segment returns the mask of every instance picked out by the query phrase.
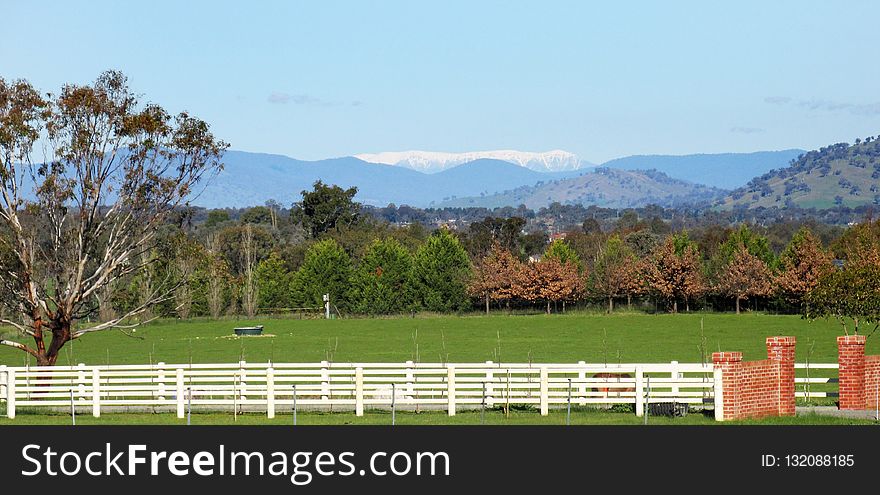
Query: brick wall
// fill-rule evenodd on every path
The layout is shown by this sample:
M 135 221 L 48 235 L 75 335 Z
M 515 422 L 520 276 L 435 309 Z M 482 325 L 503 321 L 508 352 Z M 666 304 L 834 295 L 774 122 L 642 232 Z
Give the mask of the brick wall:
M 771 337 L 766 340 L 768 360 L 743 362 L 741 352 L 725 352 L 713 353 L 713 363 L 715 368 L 720 370 L 722 375 L 722 400 L 720 405 L 723 409 L 720 419 L 731 420 L 793 415 L 795 411 L 794 392 L 794 353 L 796 341 L 794 337 Z
M 880 382 L 880 355 L 865 356 L 865 349 L 866 337 L 862 335 L 837 336 L 839 373 L 839 409 L 854 410 L 873 409 L 877 407 L 877 389 Z

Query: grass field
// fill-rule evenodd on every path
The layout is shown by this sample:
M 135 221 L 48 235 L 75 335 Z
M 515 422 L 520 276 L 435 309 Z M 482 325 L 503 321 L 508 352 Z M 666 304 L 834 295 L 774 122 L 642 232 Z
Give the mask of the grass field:
M 479 362 L 489 360 L 507 362 L 574 362 L 581 360 L 594 363 L 641 362 L 699 362 L 701 358 L 701 320 L 708 354 L 718 350 L 743 351 L 745 360 L 766 358 L 764 338 L 774 335 L 794 335 L 798 338 L 797 361 L 804 361 L 812 345 L 811 362 L 837 362 L 836 336 L 843 332 L 835 320 L 808 321 L 791 315 L 697 313 L 652 315 L 640 313 L 623 313 L 611 315 L 570 313 L 565 315 L 430 317 L 373 319 L 303 320 L 264 317 L 257 320 L 167 320 L 154 322 L 137 329 L 135 339 L 116 331 L 98 332 L 66 345 L 57 364 L 145 364 L 150 362 L 183 363 L 209 363 L 236 362 L 241 358 L 251 362 L 315 362 L 327 359 L 337 362 L 399 362 L 410 360 L 425 362 Z M 237 338 L 232 335 L 232 327 L 264 323 L 267 336 Z M 29 358 L 24 352 L 5 347 L 0 349 L 0 364 L 23 365 Z M 880 353 L 880 339 L 868 339 L 867 353 Z
M 837 362 L 836 336 L 842 332 L 836 321 L 809 321 L 790 315 L 700 313 L 651 315 L 642 313 L 539 315 L 498 315 L 489 316 L 427 316 L 412 318 L 309 320 L 266 318 L 254 320 L 161 320 L 138 328 L 134 339 L 116 331 L 98 332 L 66 346 L 59 364 L 143 364 L 151 362 L 182 363 L 211 363 L 234 362 L 242 358 L 251 362 L 314 362 L 327 359 L 337 362 L 401 362 L 406 360 L 464 362 L 496 361 L 509 362 L 575 362 L 581 360 L 594 363 L 641 362 L 700 362 L 702 351 L 741 350 L 746 360 L 766 358 L 764 338 L 774 335 L 794 335 L 798 338 L 797 359 L 803 362 L 812 346 L 811 362 Z M 348 412 L 333 413 L 307 412 L 299 414 L 299 424 L 391 424 L 390 412 L 372 411 L 359 418 Z M 78 416 L 78 424 L 186 424 L 171 414 L 107 414 L 97 419 L 87 415 Z M 515 410 L 507 417 L 495 409 L 485 413 L 485 424 L 565 424 L 565 412 L 554 411 L 546 418 L 531 410 Z M 480 412 L 464 411 L 452 418 L 437 412 L 398 412 L 397 424 L 481 424 Z M 246 414 L 235 418 L 229 413 L 194 413 L 192 424 L 292 424 L 290 413 L 271 420 L 260 414 Z M 572 415 L 572 424 L 643 424 L 633 413 L 577 408 Z M 0 424 L 70 424 L 69 414 L 21 411 L 14 422 L 0 417 Z M 871 424 L 868 421 L 810 416 L 762 420 L 759 424 Z M 694 412 L 684 418 L 649 418 L 650 424 L 716 424 L 713 419 Z M 235 326 L 264 324 L 267 336 L 236 338 L 231 333 Z M 21 365 L 28 361 L 25 353 L 9 348 L 0 348 L 0 364 Z M 878 339 L 868 339 L 867 352 L 880 353 Z

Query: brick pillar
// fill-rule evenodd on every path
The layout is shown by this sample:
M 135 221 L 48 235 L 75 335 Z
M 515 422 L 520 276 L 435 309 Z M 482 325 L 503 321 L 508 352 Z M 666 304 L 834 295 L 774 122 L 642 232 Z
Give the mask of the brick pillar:
M 779 395 L 778 414 L 781 416 L 795 416 L 795 352 L 796 338 L 792 336 L 767 337 L 766 342 L 768 359 L 779 363 L 779 380 L 778 385 Z
M 837 336 L 839 373 L 839 410 L 860 410 L 866 408 L 865 372 L 865 349 L 866 337 L 862 335 Z
M 723 420 L 734 420 L 739 418 L 739 406 L 740 378 L 742 367 L 742 352 L 716 352 L 712 354 L 713 364 L 715 369 L 720 369 L 722 373 L 722 404 L 716 404 L 716 407 L 722 407 L 723 411 Z

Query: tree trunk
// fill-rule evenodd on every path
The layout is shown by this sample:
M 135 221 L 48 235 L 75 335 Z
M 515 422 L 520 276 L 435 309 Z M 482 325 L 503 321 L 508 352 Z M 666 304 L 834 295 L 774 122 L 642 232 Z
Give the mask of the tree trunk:
M 740 298 L 738 297 L 736 297 L 736 314 L 740 314 Z
M 677 314 L 678 308 L 677 304 L 677 300 L 674 300 L 673 305 L 673 313 L 676 314 Z
M 632 310 L 631 305 L 631 295 L 629 294 L 627 294 L 627 310 L 630 311 Z
M 551 314 L 551 304 L 549 300 L 547 302 L 546 311 L 548 315 Z
M 613 313 L 613 297 L 610 297 L 609 295 L 608 302 L 608 312 L 609 314 Z
M 485 299 L 485 304 L 486 314 L 488 315 L 490 311 L 490 305 L 489 296 L 490 295 L 486 294 Z

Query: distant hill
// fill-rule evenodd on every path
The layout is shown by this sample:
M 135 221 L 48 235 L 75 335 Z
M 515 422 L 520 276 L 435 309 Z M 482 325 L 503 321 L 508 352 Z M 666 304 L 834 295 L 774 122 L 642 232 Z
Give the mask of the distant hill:
M 745 186 L 737 189 L 718 203 L 722 208 L 741 207 L 778 207 L 793 206 L 822 209 L 837 206 L 853 207 L 871 204 L 880 204 L 880 141 L 869 137 L 866 141 L 857 140 L 856 144 L 839 143 L 806 153 L 787 167 L 771 171 L 753 179 Z
M 675 178 L 725 189 L 732 189 L 743 186 L 754 177 L 765 174 L 771 170 L 787 166 L 790 162 L 806 151 L 797 149 L 778 151 L 764 151 L 748 153 L 697 154 L 676 156 L 672 155 L 638 155 L 619 158 L 606 162 L 601 166 L 627 170 L 644 170 L 655 169 Z
M 264 204 L 270 198 L 288 205 L 299 199 L 300 191 L 311 188 L 316 179 L 343 187 L 358 186 L 357 200 L 370 205 L 385 206 L 391 203 L 424 207 L 456 197 L 495 193 L 545 180 L 559 179 L 579 175 L 578 171 L 543 173 L 504 161 L 483 159 L 471 162 L 434 174 L 427 174 L 403 167 L 368 163 L 353 157 L 347 157 L 313 161 L 302 161 L 279 155 L 229 151 L 224 157 L 224 168 L 191 203 L 195 205 L 213 208 L 222 207 L 240 207 Z
M 543 207 L 555 202 L 566 204 L 579 204 L 621 208 L 657 204 L 663 206 L 671 206 L 684 204 L 709 203 L 723 196 L 728 191 L 672 178 L 662 172 L 654 170 L 633 171 L 599 167 L 578 177 L 540 182 L 535 185 L 516 188 L 499 194 L 461 198 L 441 203 L 440 206 L 461 207 L 487 207 L 516 206 L 523 204 L 532 209 Z

